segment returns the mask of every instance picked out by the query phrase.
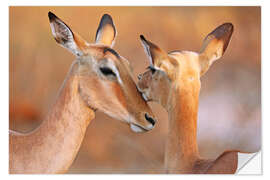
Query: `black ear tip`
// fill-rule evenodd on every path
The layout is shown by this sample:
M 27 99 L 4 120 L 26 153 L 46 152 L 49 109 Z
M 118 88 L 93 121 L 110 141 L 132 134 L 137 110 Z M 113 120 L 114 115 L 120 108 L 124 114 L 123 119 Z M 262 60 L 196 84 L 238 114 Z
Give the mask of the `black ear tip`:
M 56 15 L 49 11 L 48 14 L 49 19 L 52 20 L 56 18 L 57 18 Z
M 232 23 L 228 22 L 229 23 L 225 23 L 222 25 L 220 25 L 224 27 L 224 29 L 226 29 L 228 31 L 233 31 L 234 29 L 234 27 Z
M 146 41 L 145 37 L 142 35 L 140 35 L 140 39 L 143 41 Z
M 113 23 L 112 17 L 108 14 L 104 14 L 101 19 L 101 22 L 106 23 L 114 24 Z
M 217 29 L 219 29 L 219 31 L 227 32 L 228 33 L 232 33 L 234 29 L 234 28 L 233 24 L 228 22 L 229 23 L 225 23 L 219 26 Z
M 213 35 L 217 38 L 219 39 L 222 38 L 226 37 L 230 38 L 231 34 L 232 35 L 234 28 L 232 23 L 225 23 L 219 26 L 210 33 L 209 35 Z
M 227 22 L 222 25 L 233 28 L 233 24 L 231 22 Z
M 106 13 L 102 15 L 104 16 L 102 17 L 106 18 L 110 18 L 112 17 L 108 14 Z

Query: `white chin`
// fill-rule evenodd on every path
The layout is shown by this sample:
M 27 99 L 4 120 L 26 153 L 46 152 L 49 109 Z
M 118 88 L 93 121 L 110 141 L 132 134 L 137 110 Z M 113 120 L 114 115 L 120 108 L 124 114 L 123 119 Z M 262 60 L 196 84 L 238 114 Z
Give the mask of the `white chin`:
M 148 100 L 145 94 L 143 92 L 142 97 L 143 97 L 145 101 L 149 101 Z
M 130 127 L 133 132 L 140 133 L 141 132 L 145 132 L 145 130 L 136 125 L 132 124 L 130 124 Z

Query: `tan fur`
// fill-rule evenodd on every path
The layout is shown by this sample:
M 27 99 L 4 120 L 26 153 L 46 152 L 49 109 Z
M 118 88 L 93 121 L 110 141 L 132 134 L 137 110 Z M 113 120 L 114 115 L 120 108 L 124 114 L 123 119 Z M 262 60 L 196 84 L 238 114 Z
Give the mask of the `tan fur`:
M 138 83 L 138 87 L 147 99 L 159 102 L 167 111 L 169 116 L 169 132 L 166 145 L 165 160 L 165 167 L 168 173 L 195 173 L 230 174 L 235 173 L 237 166 L 237 155 L 238 151 L 226 151 L 214 160 L 202 159 L 199 154 L 197 142 L 197 122 L 200 85 L 200 76 L 205 73 L 215 59 L 216 60 L 222 56 L 227 46 L 231 36 L 233 28 L 231 24 L 227 23 L 220 26 L 207 36 L 202 49 L 200 53 L 185 51 L 176 51 L 160 56 L 162 57 L 168 57 L 160 61 L 159 54 L 152 56 L 154 64 L 153 65 L 156 70 L 154 73 L 149 70 L 142 75 Z M 161 49 L 141 36 L 141 40 L 143 41 L 143 45 L 147 44 L 149 49 Z M 155 58 L 159 60 L 157 62 Z M 159 52 L 164 52 L 160 50 Z
M 46 118 L 40 126 L 33 131 L 26 134 L 10 131 L 9 138 L 9 173 L 63 173 L 67 171 L 77 154 L 90 121 L 95 117 L 94 111 L 99 110 L 114 118 L 142 128 L 142 132 L 150 130 L 154 127 L 153 121 L 151 122 L 145 118 L 145 113 L 150 117 L 154 117 L 151 110 L 138 91 L 134 82 L 129 68 L 126 64 L 126 60 L 119 55 L 107 45 L 101 44 L 89 44 L 78 35 L 72 32 L 70 28 L 56 16 L 49 12 L 49 17 L 54 37 L 58 43 L 72 52 L 78 57 L 73 64 L 71 70 L 63 84 L 55 104 L 52 107 Z M 101 72 L 100 68 L 106 65 L 114 70 L 118 76 L 108 77 Z M 102 24 L 108 25 L 113 24 L 109 15 L 106 15 Z M 106 36 L 111 36 L 113 33 L 106 34 L 106 30 L 99 37 Z M 102 25 L 98 28 L 102 31 Z
M 165 167 L 168 173 L 234 173 L 237 168 L 237 151 L 228 152 L 226 155 L 222 155 L 216 160 L 202 160 L 199 155 L 197 141 L 197 119 L 200 84 L 200 70 L 197 57 L 195 54 L 186 52 L 178 52 L 170 55 L 178 60 L 179 64 L 178 75 L 176 81 L 171 81 L 170 86 L 166 85 L 168 91 L 161 90 L 165 93 L 160 94 L 155 90 L 151 89 L 150 97 L 156 97 L 159 99 L 164 99 L 162 105 L 167 109 L 169 116 L 169 132 L 166 145 L 165 160 Z M 148 70 L 142 77 L 138 84 L 138 86 L 142 91 L 151 84 L 151 88 L 155 84 L 156 90 L 160 87 L 165 88 L 161 81 L 154 81 L 148 76 L 150 72 Z M 231 159 L 236 155 L 236 161 Z
M 76 63 L 67 77 L 58 97 L 56 102 L 53 106 L 47 117 L 37 129 L 27 134 L 16 135 L 16 133 L 10 133 L 9 138 L 9 165 L 10 173 L 62 173 L 66 171 L 74 159 L 78 151 L 84 136 L 87 126 L 94 117 L 94 113 L 82 100 L 78 92 L 78 76 L 76 76 L 71 72 L 76 68 Z

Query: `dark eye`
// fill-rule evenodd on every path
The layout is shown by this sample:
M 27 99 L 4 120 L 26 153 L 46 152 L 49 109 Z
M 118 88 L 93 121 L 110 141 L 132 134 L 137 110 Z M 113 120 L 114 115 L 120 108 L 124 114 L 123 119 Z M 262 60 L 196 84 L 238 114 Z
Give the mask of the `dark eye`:
M 150 69 L 153 75 L 156 71 L 156 69 L 154 67 L 150 66 L 147 68 Z
M 100 67 L 100 71 L 106 76 L 110 75 L 115 76 L 117 75 L 109 68 L 107 67 Z

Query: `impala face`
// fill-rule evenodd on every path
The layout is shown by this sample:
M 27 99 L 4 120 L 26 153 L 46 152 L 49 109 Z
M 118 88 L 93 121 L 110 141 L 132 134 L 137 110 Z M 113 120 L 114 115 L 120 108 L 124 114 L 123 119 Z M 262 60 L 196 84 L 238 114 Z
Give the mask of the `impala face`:
M 169 93 L 170 93 L 171 85 L 171 81 L 167 74 L 163 71 L 162 70 L 158 70 L 151 66 L 149 66 L 148 69 L 144 74 L 139 76 L 138 88 L 142 93 L 143 96 L 146 101 L 154 101 L 164 106 L 166 106 Z
M 61 20 L 49 11 L 49 16 L 52 33 L 56 41 L 62 46 L 66 48 L 76 56 L 78 65 L 76 75 L 79 79 L 79 92 L 84 101 L 93 109 L 100 110 L 112 117 L 130 124 L 131 129 L 135 132 L 142 132 L 150 130 L 154 127 L 155 123 L 154 117 L 152 111 L 142 97 L 140 92 L 138 91 L 135 83 L 132 77 L 130 66 L 128 61 L 122 57 L 114 50 L 112 48 L 116 33 L 115 27 L 111 18 L 109 15 L 105 14 L 102 18 L 97 31 L 95 44 L 89 44 L 78 35 L 71 31 L 71 29 Z
M 160 48 L 158 46 L 147 40 L 141 35 L 140 37 L 143 45 L 150 61 L 149 70 L 139 76 L 138 88 L 143 95 L 144 99 L 150 101 L 156 101 L 166 108 L 172 104 L 174 94 L 176 89 L 181 89 L 181 92 L 189 93 L 189 91 L 200 91 L 200 78 L 208 69 L 214 61 L 222 57 L 229 43 L 233 30 L 233 25 L 230 23 L 226 23 L 218 27 L 207 36 L 199 53 L 188 51 L 174 51 L 167 53 Z

